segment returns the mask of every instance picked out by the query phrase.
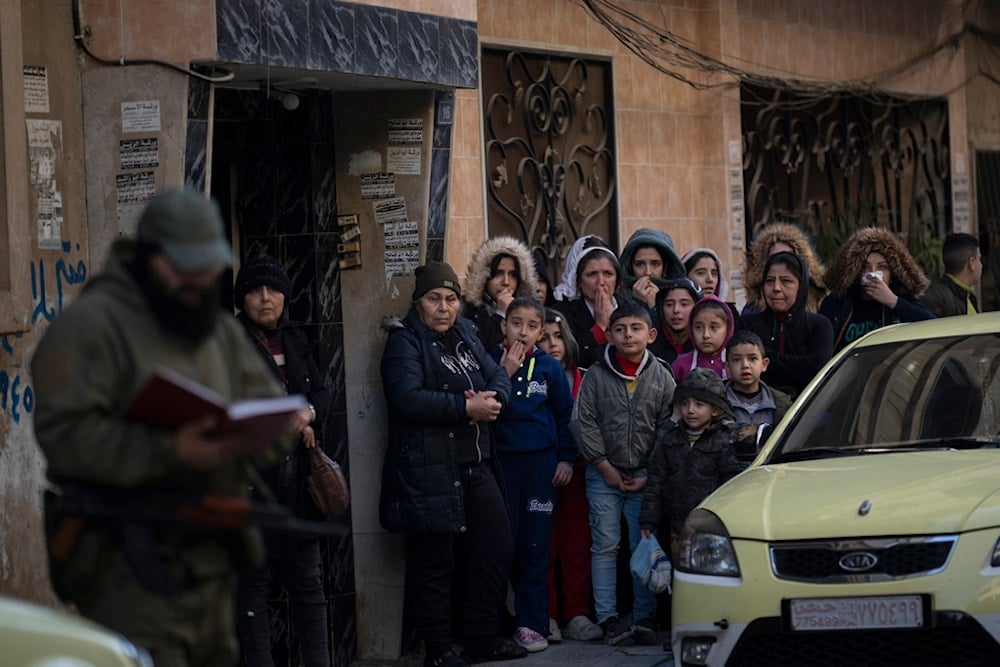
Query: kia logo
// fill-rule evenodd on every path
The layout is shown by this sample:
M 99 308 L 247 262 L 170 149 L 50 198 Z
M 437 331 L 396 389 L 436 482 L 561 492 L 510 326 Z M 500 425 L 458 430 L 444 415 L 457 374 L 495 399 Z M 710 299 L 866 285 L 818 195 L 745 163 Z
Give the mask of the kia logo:
M 877 556 L 870 552 L 852 552 L 841 557 L 838 562 L 841 569 L 850 572 L 860 573 L 868 571 L 875 567 L 878 562 Z

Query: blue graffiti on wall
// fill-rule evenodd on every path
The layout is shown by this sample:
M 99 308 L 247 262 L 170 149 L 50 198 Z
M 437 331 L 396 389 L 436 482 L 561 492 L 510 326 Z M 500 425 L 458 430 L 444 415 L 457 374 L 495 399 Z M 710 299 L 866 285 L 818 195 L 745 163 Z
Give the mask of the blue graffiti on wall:
M 54 271 L 54 279 L 56 287 L 56 305 L 49 305 L 48 301 L 46 284 L 45 263 L 43 259 L 39 259 L 31 264 L 31 278 L 32 292 L 35 305 L 32 316 L 32 323 L 36 323 L 42 317 L 51 322 L 57 313 L 62 311 L 64 303 L 64 286 L 82 283 L 86 280 L 87 271 L 85 262 L 81 259 L 74 265 L 68 264 L 63 257 L 56 261 Z M 70 242 L 63 242 L 62 247 L 63 253 L 71 253 L 71 246 Z M 76 250 L 81 249 L 77 243 Z
M 33 260 L 30 267 L 33 302 L 32 324 L 43 318 L 50 322 L 64 309 L 64 288 L 82 283 L 86 280 L 87 272 L 86 264 L 82 259 L 75 262 L 61 257 L 54 262 L 51 277 L 47 276 L 44 259 Z M 13 361 L 13 366 L 0 369 L 0 411 L 10 414 L 15 423 L 19 423 L 23 414 L 34 412 L 34 395 L 32 387 L 20 372 L 18 358 L 15 352 L 23 333 L 4 334 L 0 340 L 0 347 L 6 355 L 8 362 Z M 64 242 L 61 247 L 64 254 L 80 250 L 80 245 Z M 49 303 L 47 285 L 52 281 L 55 285 L 55 303 Z

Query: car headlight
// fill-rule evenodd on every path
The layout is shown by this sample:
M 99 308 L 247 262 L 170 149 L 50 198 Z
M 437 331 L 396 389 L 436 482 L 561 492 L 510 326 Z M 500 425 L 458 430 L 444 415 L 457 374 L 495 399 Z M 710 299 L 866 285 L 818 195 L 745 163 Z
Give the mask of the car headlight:
M 703 509 L 695 509 L 689 515 L 683 527 L 679 548 L 679 568 L 691 572 L 709 575 L 739 577 L 740 572 L 735 552 L 727 530 L 721 520 L 713 513 Z

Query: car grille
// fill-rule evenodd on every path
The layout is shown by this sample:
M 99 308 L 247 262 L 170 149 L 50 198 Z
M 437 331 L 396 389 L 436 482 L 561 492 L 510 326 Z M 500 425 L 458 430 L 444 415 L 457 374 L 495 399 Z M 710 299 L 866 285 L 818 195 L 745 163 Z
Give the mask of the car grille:
M 956 541 L 956 536 L 929 536 L 925 537 L 883 538 L 866 540 L 778 543 L 770 545 L 772 569 L 777 578 L 816 583 L 834 583 L 882 581 L 929 575 L 944 569 Z
M 946 614 L 937 618 L 938 624 L 927 628 L 912 630 L 874 630 L 784 633 L 779 619 L 759 619 L 748 626 L 727 663 L 728 667 L 801 667 L 805 665 L 820 665 L 862 667 L 893 667 L 904 665 L 911 667 L 984 667 L 1000 665 L 1000 647 L 979 624 L 969 617 L 959 614 Z

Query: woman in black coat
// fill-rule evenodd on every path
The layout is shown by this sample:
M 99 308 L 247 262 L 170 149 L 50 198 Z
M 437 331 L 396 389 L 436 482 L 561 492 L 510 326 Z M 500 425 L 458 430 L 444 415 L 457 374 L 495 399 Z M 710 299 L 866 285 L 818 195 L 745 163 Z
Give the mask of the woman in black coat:
M 490 427 L 509 400 L 510 382 L 506 371 L 487 354 L 471 321 L 460 316 L 461 292 L 456 274 L 449 265 L 432 261 L 417 268 L 412 308 L 404 318 L 385 321 L 388 336 L 380 365 L 389 423 L 389 443 L 384 460 L 379 519 L 386 530 L 407 534 L 406 572 L 408 611 L 418 637 L 425 644 L 427 666 L 452 666 L 525 657 L 526 649 L 498 635 L 498 616 L 507 584 L 506 567 L 513 547 L 508 516 L 497 472 Z M 460 659 L 451 649 L 450 591 L 459 575 L 464 585 L 462 628 L 464 651 Z M 457 569 L 454 554 L 457 545 L 465 551 L 465 567 Z
M 305 449 L 319 446 L 317 431 L 327 413 L 330 395 L 321 378 L 304 332 L 289 321 L 287 302 L 291 289 L 291 283 L 283 267 L 273 258 L 261 256 L 245 264 L 238 274 L 235 286 L 235 302 L 241 311 L 238 316 L 260 353 L 288 393 L 305 395 L 310 404 L 293 418 L 293 423 L 300 436 L 300 445 L 281 462 L 261 471 L 261 477 L 279 502 L 303 518 L 322 519 L 305 488 L 310 461 Z M 238 629 L 245 666 L 272 666 L 268 599 L 272 574 L 277 573 L 288 593 L 291 624 L 297 633 L 302 665 L 306 667 L 330 667 L 326 601 L 322 580 L 322 566 L 319 539 L 283 534 L 266 536 L 268 562 L 263 568 L 246 573 L 241 577 L 238 593 Z
M 755 332 L 763 341 L 769 365 L 760 378 L 768 385 L 794 396 L 798 395 L 832 356 L 833 348 L 833 331 L 830 321 L 822 316 L 808 311 L 806 306 L 809 295 L 809 276 L 807 264 L 800 256 L 787 252 L 780 252 L 769 257 L 765 265 L 761 289 L 765 306 L 761 312 L 746 314 L 741 319 L 741 328 Z

